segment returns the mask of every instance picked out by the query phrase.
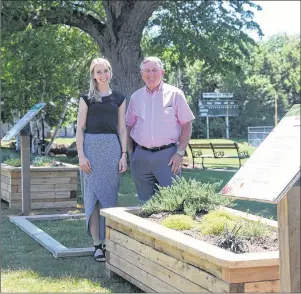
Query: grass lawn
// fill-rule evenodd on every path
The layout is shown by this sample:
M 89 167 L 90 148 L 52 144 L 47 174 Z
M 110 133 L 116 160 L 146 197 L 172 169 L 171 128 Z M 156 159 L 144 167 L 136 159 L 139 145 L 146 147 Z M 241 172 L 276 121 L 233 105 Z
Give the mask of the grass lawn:
M 102 292 L 125 293 L 141 292 L 141 291 L 121 278 L 115 277 L 111 279 L 107 279 L 105 275 L 105 267 L 103 263 L 95 263 L 92 257 L 77 257 L 60 259 L 56 259 L 44 248 L 24 233 L 15 225 L 10 223 L 8 219 L 8 215 L 21 215 L 21 211 L 9 209 L 7 203 L 1 202 L 1 236 L 2 258 L 1 265 L 2 269 L 1 274 L 1 292 Z M 35 224 L 67 247 L 87 247 L 92 246 L 91 240 L 86 234 L 84 220 L 66 220 L 62 221 L 55 221 L 35 222 Z M 212 181 L 216 182 L 222 180 L 224 185 L 234 174 L 234 172 L 193 169 L 184 169 L 182 175 L 187 178 L 195 178 L 200 181 Z M 134 206 L 138 204 L 138 199 L 135 193 L 135 188 L 129 172 L 121 176 L 121 184 L 119 194 L 119 206 Z M 262 203 L 246 201 L 237 201 L 237 209 L 269 217 L 276 219 L 276 206 Z M 33 210 L 32 214 L 66 213 L 69 209 L 48 209 L 46 210 Z M 69 210 L 73 213 L 83 212 L 82 208 Z

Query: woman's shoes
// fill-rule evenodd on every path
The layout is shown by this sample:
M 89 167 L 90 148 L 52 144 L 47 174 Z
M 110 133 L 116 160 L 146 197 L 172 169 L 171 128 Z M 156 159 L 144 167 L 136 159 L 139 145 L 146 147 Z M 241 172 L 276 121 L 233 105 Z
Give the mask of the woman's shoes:
M 105 244 L 102 244 L 102 243 L 98 245 L 94 245 L 95 249 L 94 254 L 94 260 L 98 262 L 105 262 L 106 260 L 105 256 L 106 250 Z M 101 254 L 97 255 L 95 255 L 97 250 L 101 250 Z

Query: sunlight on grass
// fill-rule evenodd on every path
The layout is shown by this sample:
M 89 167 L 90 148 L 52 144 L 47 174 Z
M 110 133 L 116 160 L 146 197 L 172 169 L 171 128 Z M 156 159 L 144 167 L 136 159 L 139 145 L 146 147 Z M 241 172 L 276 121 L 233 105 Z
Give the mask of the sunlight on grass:
M 36 272 L 29 270 L 14 271 L 12 270 L 5 270 L 1 272 L 2 292 L 43 292 L 47 293 L 52 292 L 101 292 L 106 293 L 111 292 L 107 288 L 101 287 L 100 283 L 93 282 L 85 278 L 76 278 L 69 276 L 62 277 L 58 278 L 50 277 L 44 277 Z

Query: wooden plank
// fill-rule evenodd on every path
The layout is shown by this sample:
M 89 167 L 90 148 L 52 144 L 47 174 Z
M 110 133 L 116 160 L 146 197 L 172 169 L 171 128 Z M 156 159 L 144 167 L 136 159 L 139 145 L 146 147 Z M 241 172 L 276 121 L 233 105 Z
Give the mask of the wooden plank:
M 74 207 L 77 205 L 77 201 L 66 201 L 62 202 L 56 201 L 58 202 L 44 202 L 32 203 L 31 206 L 32 209 L 52 208 Z M 20 204 L 11 203 L 10 209 L 11 208 L 19 209 L 23 206 Z
M 9 202 L 11 201 L 11 196 L 10 192 L 6 191 L 7 190 L 2 189 L 2 184 L 1 187 L 1 199 L 3 199 Z
M 50 202 L 60 202 L 71 201 L 75 201 L 74 198 L 70 198 L 70 196 L 69 194 L 68 194 L 64 196 L 64 198 L 36 198 L 31 200 L 31 203 L 35 203 Z M 22 203 L 22 200 L 17 200 L 13 199 L 12 202 L 13 204 L 17 204 Z M 69 197 L 69 198 L 65 198 L 67 197 Z M 51 196 L 53 197 L 53 195 Z
M 300 181 L 294 185 L 286 195 L 280 201 L 277 206 L 278 220 L 279 226 L 278 230 L 280 254 L 280 278 L 281 292 L 300 292 Z
M 110 219 L 129 227 L 137 231 L 148 235 L 165 243 L 173 246 L 191 254 L 198 256 L 202 259 L 207 260 L 220 266 L 233 268 L 240 267 L 244 267 L 248 268 L 259 264 L 262 266 L 270 266 L 279 264 L 278 251 L 275 251 L 269 254 L 254 253 L 236 254 L 217 247 L 208 243 L 183 234 L 183 233 L 161 226 L 161 225 L 139 217 L 128 212 L 123 208 L 108 208 L 100 210 L 100 213 L 108 219 Z
M 135 279 L 131 276 L 122 271 L 116 267 L 115 267 L 108 263 L 106 263 L 106 268 L 111 271 L 115 273 L 123 278 L 132 284 L 136 286 L 142 290 L 143 291 L 147 293 L 151 293 L 155 292 L 154 290 L 148 287 L 144 284 Z
M 76 172 L 79 170 L 78 166 L 69 164 L 68 163 L 64 163 L 64 166 L 42 166 L 36 167 L 32 166 L 30 167 L 30 171 L 37 172 L 37 173 L 42 172 L 64 171 L 71 172 Z M 14 172 L 21 172 L 21 167 L 15 167 L 2 163 L 1 164 L 1 170 L 5 171 Z
M 63 172 L 61 171 L 44 171 L 40 170 L 42 171 L 31 172 L 31 178 L 49 177 L 53 177 L 55 178 L 63 176 L 66 177 L 77 177 L 77 172 L 73 171 L 69 171 L 67 170 Z
M 10 183 L 11 179 L 9 176 L 2 175 L 1 173 L 1 185 L 2 183 L 7 184 L 11 184 L 11 181 Z
M 201 259 L 200 256 L 193 255 L 175 247 L 165 243 L 165 242 L 158 240 L 147 235 L 136 231 L 130 228 L 111 220 L 107 219 L 106 221 L 106 225 L 118 231 L 123 233 L 140 242 L 150 246 L 155 249 L 180 260 L 191 265 L 198 267 L 218 277 L 222 277 L 222 267 L 215 264 L 204 259 Z
M 111 241 L 107 240 L 106 242 L 107 248 L 110 252 L 129 262 L 134 263 L 138 267 L 143 270 L 174 287 L 178 290 L 182 292 L 209 292 L 205 288 L 201 287 L 177 274 L 176 274 L 164 267 L 142 256 L 137 253 Z
M 267 293 L 270 292 L 276 292 L 276 293 L 280 292 L 280 280 L 276 280 L 272 281 L 267 281 L 251 283 L 245 283 L 244 288 L 244 292 L 254 293 L 261 292 Z
M 49 192 L 31 192 L 31 198 L 32 200 L 37 199 L 47 199 L 46 201 L 51 198 L 54 199 L 69 198 L 71 199 L 70 191 L 65 191 L 53 192 L 47 191 Z M 5 191 L 5 194 L 12 198 L 12 201 L 18 202 L 19 201 L 23 198 L 22 197 L 21 193 L 13 193 Z M 7 193 L 9 194 L 6 194 Z
M 47 185 L 43 184 L 39 185 L 31 185 L 30 190 L 32 192 L 42 192 L 51 191 L 69 191 L 73 190 L 76 191 L 77 189 L 77 184 L 51 184 Z M 11 186 L 11 191 L 16 192 L 21 192 L 20 186 L 16 186 Z M 16 187 L 18 188 L 16 189 L 15 187 Z M 8 191 L 10 191 L 9 189 Z
M 21 179 L 21 170 L 16 172 L 9 171 L 3 170 L 1 170 L 1 176 L 6 176 L 12 178 Z M 1 166 L 2 168 L 2 165 Z
M 89 247 L 87 248 L 69 248 L 62 250 L 56 250 L 54 256 L 54 257 L 58 258 L 71 257 L 88 256 L 94 255 L 94 252 L 95 248 L 93 247 Z
M 131 238 L 126 235 L 112 229 L 110 229 L 110 240 L 124 247 L 134 251 L 140 255 L 160 265 L 198 285 L 207 289 L 212 292 L 230 292 L 230 285 L 227 283 L 219 279 L 215 276 L 179 260 L 164 253 L 158 251 Z
M 15 224 L 32 238 L 48 250 L 53 254 L 56 252 L 54 251 L 67 249 L 66 247 L 57 241 L 46 233 L 30 222 L 27 219 L 18 217 L 10 217 L 9 219 L 11 222 Z
M 254 282 L 270 280 L 276 280 L 280 278 L 279 267 L 280 266 L 264 266 L 262 267 L 261 266 L 257 267 L 244 268 L 238 269 L 240 268 L 233 269 L 223 268 L 223 272 L 222 279 L 230 283 L 235 283 Z
M 41 221 L 57 220 L 72 219 L 85 218 L 85 213 L 78 213 L 76 214 L 60 214 L 42 215 L 34 215 L 26 216 L 25 219 L 32 221 L 36 220 Z M 25 218 L 23 217 L 19 217 L 20 218 Z M 15 218 L 19 218 L 17 217 L 15 217 Z
M 49 185 L 41 184 L 37 184 L 35 185 L 31 185 L 30 187 L 30 191 L 33 192 L 54 192 L 73 191 L 71 190 L 76 191 L 77 189 L 77 184 L 47 184 Z M 3 183 L 1 183 L 1 186 L 3 186 L 3 189 L 9 192 L 18 193 L 22 193 L 22 186 L 20 185 L 10 185 Z
M 178 290 L 164 282 L 155 277 L 148 273 L 140 269 L 135 265 L 126 261 L 119 257 L 111 253 L 110 254 L 110 264 L 115 267 L 126 273 L 131 273 L 131 276 L 135 279 L 148 286 L 149 288 L 154 289 L 155 292 L 179 292 Z
M 1 182 L 1 188 L 9 192 L 17 192 L 22 193 L 22 186 L 20 185 L 13 185 L 12 187 L 12 185 Z
M 25 215 L 29 215 L 31 208 L 31 199 L 30 192 L 31 188 L 30 183 L 30 138 L 29 125 L 28 123 L 21 132 L 20 134 L 21 150 L 21 176 L 22 184 L 20 188 L 19 192 L 22 192 L 22 214 Z M 11 186 L 12 191 L 13 191 L 13 187 L 19 187 L 17 186 Z
M 65 177 L 62 173 L 62 177 L 56 177 L 58 178 L 52 177 L 37 177 L 32 179 L 31 181 L 31 185 L 53 184 L 77 184 L 77 178 Z M 16 185 L 21 185 L 21 179 L 15 179 L 8 177 L 1 177 L 1 181 L 6 184 L 15 186 Z

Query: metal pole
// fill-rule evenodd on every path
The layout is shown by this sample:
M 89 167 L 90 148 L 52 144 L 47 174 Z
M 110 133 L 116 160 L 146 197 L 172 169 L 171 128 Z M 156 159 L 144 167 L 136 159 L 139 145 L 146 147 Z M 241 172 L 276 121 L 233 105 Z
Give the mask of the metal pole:
M 226 138 L 229 139 L 229 119 L 228 114 L 225 118 L 226 122 Z
M 22 213 L 24 216 L 28 216 L 30 212 L 31 208 L 30 182 L 30 134 L 29 123 L 21 130 L 20 134 L 21 148 L 21 168 L 22 190 Z
M 206 119 L 207 133 L 207 139 L 209 139 L 209 118 L 207 115 Z
M 275 93 L 275 114 L 274 121 L 275 127 L 277 125 L 278 121 L 278 107 L 277 103 L 278 97 L 277 93 Z

